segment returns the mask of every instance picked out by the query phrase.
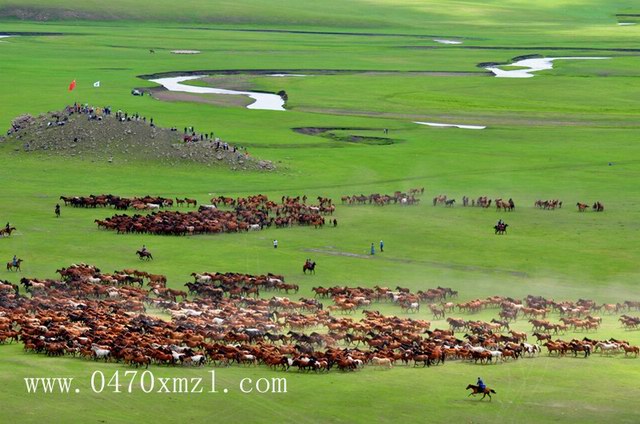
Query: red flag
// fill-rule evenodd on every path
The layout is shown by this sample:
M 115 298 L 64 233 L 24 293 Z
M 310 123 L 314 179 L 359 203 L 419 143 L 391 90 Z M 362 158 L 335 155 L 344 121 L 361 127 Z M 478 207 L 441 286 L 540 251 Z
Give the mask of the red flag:
M 70 84 L 68 90 L 71 91 L 76 87 L 76 80 L 73 80 Z

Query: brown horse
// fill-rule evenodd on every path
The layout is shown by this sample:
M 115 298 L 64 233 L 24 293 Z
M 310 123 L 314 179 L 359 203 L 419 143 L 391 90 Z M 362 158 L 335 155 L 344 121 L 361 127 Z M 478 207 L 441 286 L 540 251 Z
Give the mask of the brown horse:
M 0 237 L 2 237 L 6 236 L 6 237 L 10 236 L 12 232 L 16 230 L 16 227 L 12 226 L 11 227 L 7 227 L 0 229 Z
M 578 211 L 581 212 L 583 212 L 589 207 L 588 204 L 578 202 L 576 205 L 578 207 Z
M 486 387 L 482 390 L 476 385 L 469 384 L 466 388 L 466 390 L 467 390 L 471 389 L 472 391 L 468 396 L 479 394 L 483 394 L 483 397 L 479 400 L 483 400 L 486 396 L 489 396 L 490 401 L 491 399 L 491 393 L 496 394 L 496 393 L 493 389 Z
M 186 204 L 187 208 L 188 207 L 191 205 L 193 205 L 195 208 L 197 205 L 197 200 L 195 199 L 185 198 L 184 200 Z
M 16 271 L 21 271 L 21 264 L 23 261 L 22 259 L 17 259 L 15 267 L 12 261 L 7 263 L 6 267 L 7 271 L 11 271 L 15 270 Z

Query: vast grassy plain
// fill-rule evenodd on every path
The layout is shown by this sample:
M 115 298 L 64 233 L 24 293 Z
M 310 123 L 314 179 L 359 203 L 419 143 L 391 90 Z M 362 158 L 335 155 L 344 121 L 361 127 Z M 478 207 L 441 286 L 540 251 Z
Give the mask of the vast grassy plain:
M 13 116 L 57 110 L 76 101 L 153 116 L 158 126 L 193 126 L 249 148 L 251 155 L 276 162 L 275 172 L 245 172 L 185 163 L 173 166 L 131 158 L 76 157 L 24 152 L 20 143 L 0 143 L 0 219 L 19 227 L 16 234 L 0 240 L 0 258 L 24 257 L 23 276 L 56 277 L 55 269 L 76 262 L 92 263 L 106 271 L 132 266 L 167 275 L 171 286 L 181 287 L 193 271 L 279 272 L 302 287 L 299 296 L 310 296 L 313 285 L 401 285 L 416 290 L 442 285 L 459 290 L 461 300 L 500 295 L 522 297 L 531 294 L 560 299 L 592 298 L 600 303 L 639 299 L 640 151 L 638 147 L 640 78 L 639 26 L 617 26 L 616 13 L 639 13 L 633 1 L 437 1 L 387 0 L 367 1 L 199 2 L 141 1 L 133 9 L 128 2 L 0 1 L 0 33 L 57 33 L 0 39 L 0 120 L 7 129 Z M 16 344 L 0 346 L 0 399 L 6 407 L 0 422 L 151 422 L 164 421 L 329 422 L 638 422 L 640 359 L 622 357 L 536 358 L 485 366 L 454 362 L 429 369 L 396 368 L 321 375 L 274 372 L 264 367 L 216 369 L 219 388 L 229 387 L 229 394 L 187 395 L 90 393 L 89 378 L 96 369 L 108 374 L 128 367 L 24 353 Z M 63 208 L 60 220 L 52 212 L 60 195 L 97 194 L 187 196 L 206 202 L 213 195 L 243 196 L 247 194 L 329 196 L 338 202 L 342 195 L 393 191 L 425 186 L 421 204 L 413 207 L 337 206 L 338 228 L 271 229 L 256 233 L 176 238 L 117 234 L 98 230 L 92 221 L 112 215 L 112 211 Z M 287 90 L 287 112 L 256 111 L 234 106 L 162 101 L 129 95 L 131 88 L 154 86 L 136 76 L 175 71 L 303 70 L 307 77 L 242 76 L 241 83 L 263 91 Z M 478 63 L 501 62 L 529 53 L 550 56 L 607 56 L 607 61 L 563 61 L 529 79 L 501 79 L 486 75 Z M 431 207 L 430 198 L 443 193 L 461 203 L 462 195 L 513 198 L 517 207 L 513 213 L 498 213 L 493 209 Z M 82 392 L 68 396 L 27 394 L 22 378 L 38 376 L 76 377 Z M 386 136 L 394 143 L 386 145 L 349 143 L 295 133 L 295 127 L 369 128 L 337 132 L 341 135 Z M 241 394 L 237 384 L 242 378 L 287 377 L 287 394 Z M 615 315 L 606 315 L 598 333 L 569 333 L 565 337 L 623 338 L 640 345 L 640 333 L 622 330 Z M 466 397 L 465 386 L 481 375 L 498 393 L 491 403 Z M 206 376 L 211 369 L 151 368 L 157 376 Z M 425 127 L 412 121 L 488 125 L 484 131 Z M 532 207 L 535 199 L 563 199 L 564 208 L 545 212 Z M 605 213 L 576 212 L 575 202 L 604 202 Z M 157 259 L 142 265 L 132 253 L 145 243 Z M 303 275 L 299 268 L 309 255 L 319 263 L 316 276 Z M 495 237 L 491 227 L 499 217 L 510 223 L 508 236 Z M 385 253 L 367 256 L 369 244 L 384 239 Z M 374 305 L 384 313 L 405 316 L 395 305 Z M 498 315 L 494 309 L 475 315 L 453 315 L 488 320 Z M 173 49 L 200 49 L 200 55 L 174 55 Z M 461 45 L 439 45 L 433 38 L 463 40 Z M 17 282 L 21 276 L 2 271 L 0 278 Z M 326 75 L 323 70 L 371 71 Z M 427 307 L 411 317 L 430 319 Z M 79 86 L 70 94 L 66 87 L 74 78 Z M 513 327 L 531 330 L 524 319 Z M 281 244 L 276 251 L 270 245 L 275 237 Z

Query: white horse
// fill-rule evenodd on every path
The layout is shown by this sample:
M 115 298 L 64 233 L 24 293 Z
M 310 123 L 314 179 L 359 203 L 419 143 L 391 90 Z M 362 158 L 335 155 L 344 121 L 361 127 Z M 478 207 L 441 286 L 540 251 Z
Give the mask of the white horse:
M 92 345 L 92 350 L 94 354 L 94 358 L 95 360 L 100 359 L 104 359 L 106 363 L 109 358 L 112 352 L 108 349 L 103 349 L 96 345 Z
M 595 348 L 600 348 L 601 354 L 619 353 L 620 347 L 617 343 L 611 343 L 599 342 L 595 345 Z
M 381 358 L 374 356 L 371 360 L 372 365 L 375 366 L 383 367 L 388 368 L 392 368 L 392 364 L 390 359 L 388 358 Z

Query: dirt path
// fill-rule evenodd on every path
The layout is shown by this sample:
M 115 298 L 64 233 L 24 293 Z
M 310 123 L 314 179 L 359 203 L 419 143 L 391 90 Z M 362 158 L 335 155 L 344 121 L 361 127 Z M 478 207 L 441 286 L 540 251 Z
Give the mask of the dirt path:
M 530 278 L 527 273 L 517 271 L 483 267 L 470 265 L 464 265 L 440 262 L 433 261 L 406 259 L 384 257 L 380 255 L 375 256 L 330 250 L 322 249 L 304 249 L 303 251 L 308 252 L 317 253 L 335 256 L 350 257 L 361 259 L 374 259 L 398 263 L 427 265 L 435 268 L 469 272 L 489 274 L 501 274 L 521 278 Z

